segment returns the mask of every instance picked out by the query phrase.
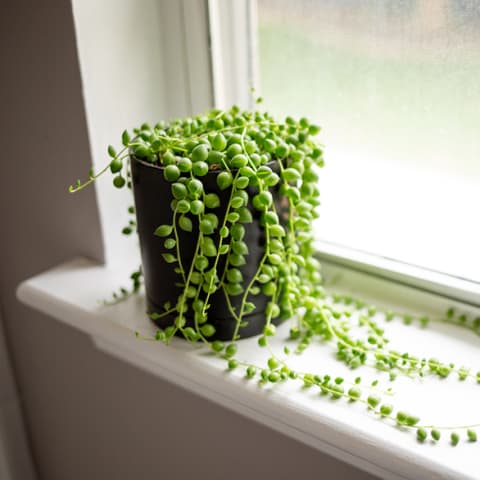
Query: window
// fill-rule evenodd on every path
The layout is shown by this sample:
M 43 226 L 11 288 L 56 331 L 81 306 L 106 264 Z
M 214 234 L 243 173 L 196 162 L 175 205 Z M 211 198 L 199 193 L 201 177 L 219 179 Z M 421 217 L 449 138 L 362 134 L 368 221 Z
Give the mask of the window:
M 479 287 L 480 278 L 480 2 L 467 0 L 300 0 L 294 1 L 258 0 L 258 44 L 260 87 L 267 108 L 276 115 L 294 114 L 311 118 L 323 126 L 326 166 L 321 175 L 322 202 L 318 233 L 323 248 L 335 247 L 353 258 L 359 251 L 371 254 L 367 259 L 389 258 L 405 264 L 421 267 L 423 272 L 435 271 L 450 275 L 450 280 L 465 279 Z
M 265 107 L 277 116 L 307 116 L 323 127 L 326 167 L 321 173 L 322 204 L 318 232 L 320 249 L 326 257 L 394 277 L 398 274 L 409 282 L 478 304 L 480 296 L 480 223 L 477 219 L 480 202 L 480 75 L 480 2 L 471 0 L 210 0 L 167 2 L 150 1 L 140 9 L 134 1 L 112 10 L 111 1 L 101 8 L 92 0 L 73 3 L 94 164 L 101 167 L 105 160 L 105 144 L 112 142 L 127 123 L 197 113 L 213 104 L 221 108 L 237 103 L 249 107 L 249 85 L 254 84 L 265 100 Z M 124 220 L 119 214 L 118 196 L 112 194 L 109 185 L 98 182 L 97 187 L 109 264 L 132 250 L 130 243 L 117 237 Z M 132 18 L 143 25 L 143 35 L 135 37 L 130 29 Z M 138 81 L 143 85 L 121 102 L 116 101 Z M 98 55 L 99 50 L 109 53 L 107 62 Z M 124 198 L 121 205 L 125 210 L 130 199 Z M 168 47 L 173 44 L 182 46 L 176 50 Z

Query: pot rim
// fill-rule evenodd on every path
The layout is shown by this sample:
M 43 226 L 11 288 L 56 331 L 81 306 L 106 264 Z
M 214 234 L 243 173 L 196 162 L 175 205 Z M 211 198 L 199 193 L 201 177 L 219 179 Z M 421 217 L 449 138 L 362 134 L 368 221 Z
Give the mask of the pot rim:
M 146 161 L 137 157 L 131 152 L 129 152 L 129 157 L 139 163 L 147 167 L 162 171 L 166 168 L 161 165 L 156 165 Z M 227 170 L 222 168 L 214 169 L 209 169 L 207 174 L 214 173 L 218 174 Z M 275 164 L 279 159 L 275 159 L 263 165 L 268 166 L 276 165 Z M 239 168 L 233 168 L 229 171 L 234 172 L 239 171 Z

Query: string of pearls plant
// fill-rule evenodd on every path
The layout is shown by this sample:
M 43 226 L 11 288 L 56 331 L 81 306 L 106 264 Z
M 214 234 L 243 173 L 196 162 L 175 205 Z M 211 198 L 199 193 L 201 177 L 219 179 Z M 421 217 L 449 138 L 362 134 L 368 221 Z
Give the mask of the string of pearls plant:
M 288 356 L 301 353 L 314 342 L 329 342 L 337 347 L 337 359 L 355 370 L 367 365 L 389 374 L 392 381 L 399 375 L 413 377 L 457 375 L 460 381 L 480 382 L 480 372 L 432 358 L 419 358 L 406 352 L 398 352 L 389 348 L 389 340 L 378 321 L 382 315 L 386 321 L 402 318 L 405 324 L 417 323 L 426 327 L 429 318 L 382 312 L 358 299 L 337 294 L 329 295 L 324 289 L 313 245 L 312 221 L 318 216 L 319 194 L 317 183 L 320 168 L 324 165 L 322 147 L 315 138 L 321 129 L 304 118 L 297 121 L 290 117 L 279 123 L 267 113 L 244 111 L 235 106 L 227 111 L 214 109 L 204 115 L 150 125 L 146 124 L 122 135 L 123 148 L 118 152 L 111 146 L 107 147 L 110 161 L 102 171 L 70 187 L 71 192 L 81 190 L 107 171 L 111 171 L 115 188 L 132 187 L 128 159 L 131 155 L 163 168 L 164 178 L 170 183 L 172 222 L 157 226 L 154 235 L 161 237 L 168 252 L 162 255 L 166 263 L 174 265 L 182 290 L 178 298 L 166 303 L 163 311 L 148 313 L 155 320 L 174 314 L 174 321 L 167 328 L 157 330 L 154 340 L 169 343 L 174 335 L 181 335 L 189 342 L 205 344 L 216 355 L 226 361 L 228 370 L 244 369 L 246 378 L 265 384 L 294 380 L 331 398 L 363 403 L 372 414 L 415 432 L 419 443 L 429 438 L 438 441 L 445 430 L 454 446 L 463 438 L 471 443 L 477 440 L 475 429 L 480 425 L 450 426 L 423 425 L 415 414 L 396 409 L 383 399 L 375 381 L 365 387 L 360 376 L 350 380 L 327 373 L 297 371 L 288 366 Z M 258 345 L 270 352 L 266 365 L 254 365 L 237 358 L 238 330 L 256 308 L 255 297 L 261 294 L 268 296 L 263 333 L 258 339 Z M 252 208 L 259 213 L 266 240 L 263 254 L 254 277 L 246 283 L 240 268 L 249 261 L 249 247 L 244 238 L 246 229 L 252 220 Z M 236 326 L 231 341 L 209 340 L 216 332 L 209 320 L 210 296 L 219 291 L 223 293 Z M 285 347 L 282 357 L 273 353 L 269 343 L 277 331 L 273 322 L 288 318 L 294 321 L 289 333 L 295 347 Z M 202 180 L 210 170 L 221 170 L 215 178 L 219 190 L 230 192 L 223 217 L 213 212 L 221 205 L 219 195 L 206 191 Z M 185 265 L 178 240 L 180 231 L 189 232 L 197 238 L 193 261 Z M 451 310 L 446 313 L 445 320 L 468 328 L 480 334 L 480 318 L 468 318 Z M 114 294 L 114 303 L 139 290 L 142 273 L 140 269 L 132 274 L 132 289 Z M 134 233 L 137 225 L 133 218 L 122 232 L 127 235 Z M 281 212 L 271 192 L 275 189 L 284 201 Z M 232 297 L 241 297 L 240 308 L 232 307 Z M 247 187 L 255 187 L 255 195 L 247 194 Z M 187 318 L 193 318 L 193 326 L 187 326 Z M 200 226 L 194 231 L 194 217 Z M 128 213 L 136 215 L 133 205 Z

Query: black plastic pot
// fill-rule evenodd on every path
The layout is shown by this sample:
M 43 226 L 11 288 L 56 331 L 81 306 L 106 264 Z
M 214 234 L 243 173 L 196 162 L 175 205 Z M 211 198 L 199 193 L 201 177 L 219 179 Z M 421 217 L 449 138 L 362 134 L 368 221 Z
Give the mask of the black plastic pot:
M 137 222 L 141 251 L 148 312 L 164 313 L 164 304 L 168 301 L 174 306 L 183 289 L 175 284 L 179 282 L 179 276 L 174 270 L 178 264 L 168 264 L 161 255 L 170 251 L 164 247 L 164 239 L 152 234 L 159 225 L 172 223 L 173 213 L 169 205 L 173 199 L 169 182 L 164 179 L 163 169 L 131 156 L 131 170 L 136 209 Z M 244 240 L 248 246 L 247 264 L 241 267 L 245 286 L 254 277 L 264 252 L 265 235 L 260 223 L 259 212 L 252 208 L 253 223 L 244 224 L 245 230 Z M 209 339 L 231 340 L 237 323 L 230 314 L 223 291 L 219 291 L 210 296 L 209 302 L 211 306 L 208 312 L 208 322 L 215 327 L 216 333 Z M 248 325 L 239 328 L 240 338 L 250 337 L 261 333 L 265 322 L 265 309 L 269 298 L 261 293 L 246 299 L 257 305 L 253 313 L 243 316 Z M 195 216 L 191 216 L 193 223 L 193 231 L 189 233 L 178 228 L 180 252 L 184 269 L 188 271 L 194 255 L 198 233 L 198 223 Z M 216 193 L 220 198 L 221 206 L 211 211 L 218 216 L 220 225 L 222 224 L 230 194 L 230 188 L 221 192 L 216 183 L 216 177 L 220 171 L 212 170 L 203 178 L 204 190 L 208 193 Z M 172 325 L 176 314 L 153 321 L 161 328 Z M 230 297 L 231 305 L 239 311 L 243 295 Z M 193 326 L 193 313 L 190 307 L 186 317 L 188 326 Z M 218 265 L 218 271 L 223 271 L 226 256 L 222 255 Z M 254 187 L 248 187 L 249 196 L 257 192 Z M 278 193 L 272 192 L 277 204 Z M 213 237 L 214 241 L 218 243 L 218 238 Z

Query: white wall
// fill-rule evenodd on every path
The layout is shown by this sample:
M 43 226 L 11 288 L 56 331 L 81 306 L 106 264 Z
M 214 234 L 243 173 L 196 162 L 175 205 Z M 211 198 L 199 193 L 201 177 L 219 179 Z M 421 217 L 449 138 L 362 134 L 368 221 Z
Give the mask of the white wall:
M 161 3 L 155 0 L 72 0 L 74 18 L 90 144 L 93 162 L 96 171 L 101 170 L 108 161 L 107 145 L 121 146 L 121 133 L 126 128 L 130 129 L 146 121 L 154 123 L 165 116 L 165 84 L 162 69 L 162 35 L 160 27 Z M 132 202 L 128 189 L 114 190 L 111 184 L 112 178 L 109 174 L 98 181 L 97 191 L 107 263 L 113 264 L 120 259 L 131 258 L 131 250 L 136 248 L 135 239 L 123 237 L 120 233 L 128 221 L 127 208 Z M 138 267 L 138 260 L 133 260 L 132 268 Z M 87 167 L 80 174 L 87 175 Z

